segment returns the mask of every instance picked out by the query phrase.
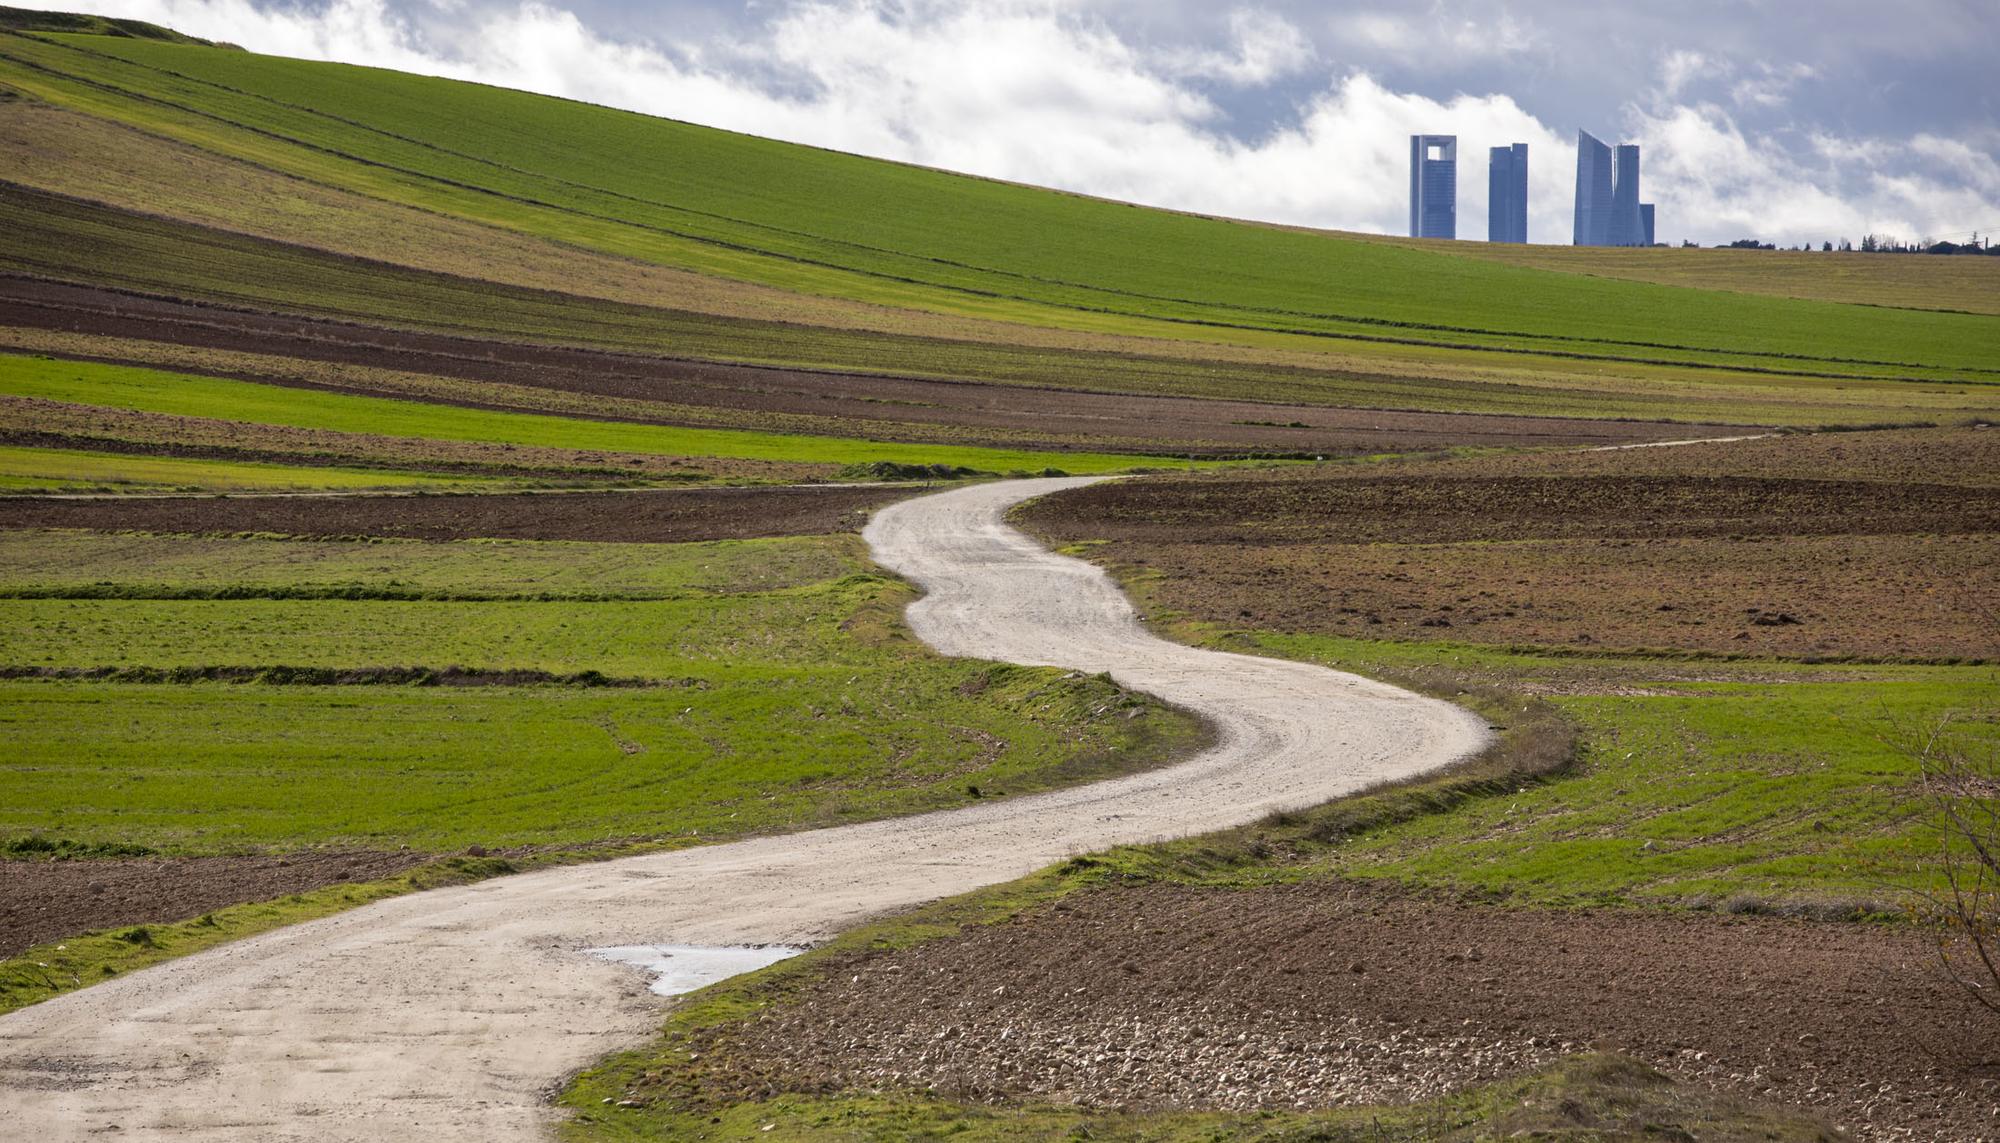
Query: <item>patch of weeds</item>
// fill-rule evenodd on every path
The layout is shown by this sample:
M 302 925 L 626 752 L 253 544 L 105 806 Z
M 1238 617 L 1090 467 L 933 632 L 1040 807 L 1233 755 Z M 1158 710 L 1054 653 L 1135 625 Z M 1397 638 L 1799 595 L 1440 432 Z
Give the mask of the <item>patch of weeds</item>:
M 995 475 L 963 466 L 940 464 L 902 463 L 883 460 L 845 465 L 834 474 L 834 479 L 844 481 L 880 481 L 884 482 L 947 481 Z
M 0 843 L 0 853 L 8 858 L 27 859 L 65 860 L 149 856 L 159 851 L 145 845 L 111 842 L 85 842 L 67 838 L 50 838 L 40 834 L 32 834 Z

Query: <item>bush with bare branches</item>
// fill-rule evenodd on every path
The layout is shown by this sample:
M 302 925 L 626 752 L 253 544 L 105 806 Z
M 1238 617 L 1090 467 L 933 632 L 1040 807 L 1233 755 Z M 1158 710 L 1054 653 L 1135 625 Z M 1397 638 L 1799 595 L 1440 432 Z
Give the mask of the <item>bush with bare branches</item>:
M 2000 1017 L 2000 741 L 1989 726 L 1975 728 L 1964 719 L 1947 717 L 1909 740 L 1908 750 L 1920 767 L 1922 795 L 1938 825 L 1936 844 L 1941 873 L 1940 886 L 1922 896 L 1918 911 L 1934 928 L 1944 969 L 1980 1003 Z

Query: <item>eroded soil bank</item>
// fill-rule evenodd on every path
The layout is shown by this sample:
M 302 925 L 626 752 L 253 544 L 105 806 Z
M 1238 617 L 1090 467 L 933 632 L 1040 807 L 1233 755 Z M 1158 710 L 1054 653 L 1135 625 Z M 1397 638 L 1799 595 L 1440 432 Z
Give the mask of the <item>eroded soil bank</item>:
M 971 1100 L 1043 1097 L 1139 1108 L 1291 1108 L 1411 1100 L 1523 1070 L 1589 1047 L 1619 1050 L 1686 1078 L 1818 1111 L 1866 1139 L 1987 1140 L 2000 1124 L 2000 1024 L 1934 972 L 1934 954 L 1920 934 L 1898 927 L 1690 913 L 1528 910 L 1483 905 L 1350 882 L 1229 891 L 1153 887 L 1089 891 L 1022 919 L 894 952 L 859 953 L 827 967 L 804 993 L 695 1047 L 732 1062 L 715 1080 L 735 1093 L 929 1087 Z

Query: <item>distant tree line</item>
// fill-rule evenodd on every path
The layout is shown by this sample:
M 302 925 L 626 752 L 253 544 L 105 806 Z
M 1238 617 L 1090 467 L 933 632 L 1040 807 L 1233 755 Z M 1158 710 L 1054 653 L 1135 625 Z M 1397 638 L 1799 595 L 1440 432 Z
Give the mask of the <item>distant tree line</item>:
M 1979 255 L 2000 256 L 2000 247 L 1977 237 L 1965 244 L 1926 238 L 1912 243 L 1906 243 L 1892 236 L 1867 234 L 1858 246 L 1844 238 L 1837 243 L 1825 241 L 1817 248 L 1823 252 L 1900 253 L 1909 254 L 1962 255 Z M 1777 250 L 1778 246 L 1750 237 L 1719 245 L 1717 249 Z M 1815 247 L 1808 243 L 1786 248 L 1796 251 L 1811 251 Z M 1695 247 L 1695 242 L 1684 242 L 1683 247 Z

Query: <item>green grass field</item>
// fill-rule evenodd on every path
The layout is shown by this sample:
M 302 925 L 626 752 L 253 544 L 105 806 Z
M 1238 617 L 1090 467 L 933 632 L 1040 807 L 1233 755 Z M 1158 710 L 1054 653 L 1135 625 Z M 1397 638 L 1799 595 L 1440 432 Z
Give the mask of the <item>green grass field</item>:
M 460 666 L 569 673 L 594 669 L 622 677 L 677 678 L 700 663 L 708 674 L 751 677 L 817 653 L 826 663 L 849 665 L 867 661 L 866 648 L 827 638 L 825 630 L 881 591 L 881 580 L 739 596 L 660 601 L 565 602 L 305 599 L 144 600 L 62 599 L 0 600 L 0 618 L 10 633 L 10 657 L 35 667 L 185 667 L 238 664 L 325 667 Z
M 0 683 L 0 712 L 11 745 L 0 775 L 0 839 L 41 836 L 197 854 L 331 844 L 447 851 L 469 845 L 560 845 L 634 839 L 681 841 L 963 803 L 969 785 L 1006 793 L 1144 764 L 1194 733 L 1185 719 L 1161 711 L 1127 721 L 1135 702 L 1104 681 L 930 657 L 895 626 L 907 588 L 865 573 L 857 539 L 838 536 L 688 545 L 321 543 L 17 532 L 0 545 L 0 592 L 262 590 L 413 588 L 440 595 L 538 594 L 612 596 L 599 602 L 288 600 L 11 599 L 0 602 L 6 667 L 449 666 L 601 673 L 653 685 L 341 686 L 18 679 Z M 88 584 L 69 561 L 88 558 Z
M 767 672 L 762 676 L 679 689 L 302 687 L 26 682 L 0 684 L 0 710 L 12 725 L 0 833 L 152 847 L 177 853 L 218 853 L 334 845 L 447 852 L 467 846 L 567 845 L 617 840 L 691 841 L 771 828 L 798 828 L 966 802 L 968 785 L 1011 792 L 1046 781 L 1049 768 L 1088 760 L 1077 772 L 1110 772 L 1127 746 L 1122 719 L 1076 734 L 1114 690 L 1022 675 L 972 701 L 957 691 L 978 669 L 877 664 Z
M 839 578 L 865 569 L 862 543 L 853 536 L 747 540 L 689 544 L 481 540 L 440 543 L 372 538 L 364 542 L 269 539 L 263 542 L 82 531 L 0 531 L 0 591 L 58 595 L 100 592 L 135 597 L 224 592 L 298 593 L 352 591 L 454 599 L 605 596 L 628 600 L 696 598 L 754 591 L 773 592 Z
M 2000 262 L 1979 257 L 1883 256 L 1846 252 L 1681 248 L 1630 249 L 1475 242 L 1438 243 L 1428 240 L 1384 237 L 1378 240 L 1464 257 L 1570 273 L 1712 290 L 1917 309 L 2000 315 Z
M 1075 474 L 1120 471 L 1158 463 L 1157 458 L 1097 453 L 1058 453 L 948 445 L 916 444 L 594 421 L 548 415 L 494 411 L 325 392 L 103 364 L 0 354 L 0 395 L 58 401 L 159 414 L 206 417 L 265 425 L 445 441 L 462 441 L 687 457 L 716 457 L 861 465 L 878 461 L 960 466 L 992 472 L 1034 471 L 1057 466 Z
M 1501 687 L 1556 691 L 1545 697 L 1581 731 L 1581 753 L 1573 774 L 1348 838 L 1312 864 L 1319 871 L 1487 893 L 1523 903 L 1660 905 L 1874 901 L 1894 909 L 1912 889 L 1935 887 L 1933 822 L 1918 796 L 1916 762 L 1901 748 L 1948 717 L 1966 734 L 2000 737 L 1999 680 L 1993 667 L 1813 666 L 1764 662 L 1738 664 L 1636 657 L 1591 659 L 1464 647 L 1261 634 L 1244 643 L 1260 651 L 1389 678 L 1437 672 Z

